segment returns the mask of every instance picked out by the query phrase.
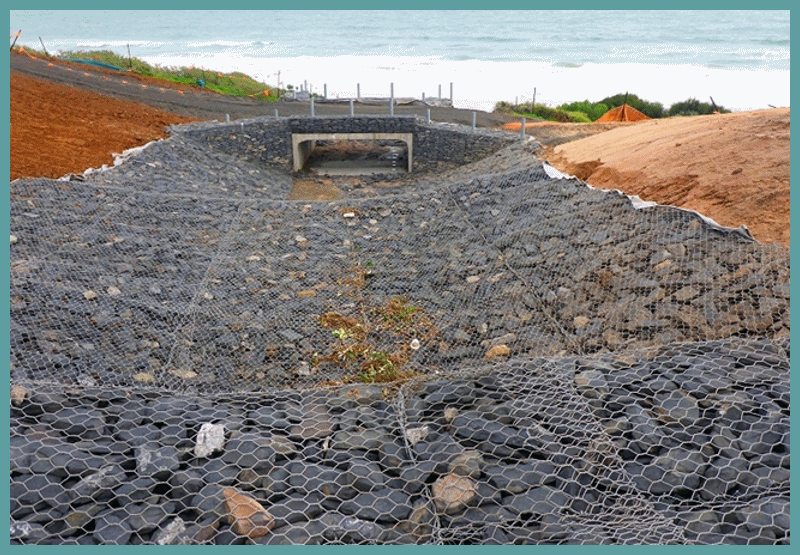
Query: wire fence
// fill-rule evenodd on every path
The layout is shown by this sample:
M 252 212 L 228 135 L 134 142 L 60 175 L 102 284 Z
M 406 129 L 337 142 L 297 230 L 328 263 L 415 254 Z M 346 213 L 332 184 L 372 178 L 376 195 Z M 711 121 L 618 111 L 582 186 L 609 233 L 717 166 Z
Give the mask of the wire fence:
M 719 228 L 691 212 L 660 206 L 640 207 L 620 193 L 594 189 L 577 180 L 552 178 L 535 156 L 535 144 L 519 141 L 478 162 L 359 189 L 330 202 L 285 201 L 293 175 L 191 138 L 179 130 L 108 171 L 91 175 L 83 182 L 30 179 L 11 182 L 10 338 L 11 344 L 11 542 L 54 544 L 694 544 L 789 543 L 789 249 L 759 244 L 741 231 Z

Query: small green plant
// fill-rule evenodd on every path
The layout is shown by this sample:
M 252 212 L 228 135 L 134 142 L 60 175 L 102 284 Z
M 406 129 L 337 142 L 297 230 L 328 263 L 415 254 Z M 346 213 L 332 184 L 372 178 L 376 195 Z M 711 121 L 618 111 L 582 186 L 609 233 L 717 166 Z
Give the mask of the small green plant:
M 347 330 L 343 328 L 338 328 L 340 329 L 333 330 L 332 333 L 336 338 L 342 340 L 349 339 L 353 337 L 352 333 Z
M 317 319 L 321 327 L 329 329 L 336 340 L 327 354 L 321 355 L 316 352 L 310 357 L 313 366 L 318 369 L 322 365 L 331 364 L 352 370 L 352 374 L 344 378 L 343 382 L 382 383 L 401 382 L 416 376 L 417 372 L 406 367 L 414 352 L 419 349 L 422 342 L 428 341 L 437 335 L 437 331 L 423 309 L 411 303 L 404 297 L 392 297 L 376 305 L 367 302 L 363 293 L 367 283 L 365 279 L 374 266 L 372 262 L 354 264 L 337 283 L 345 288 L 344 294 L 355 299 L 354 306 L 348 307 L 348 316 L 331 310 Z

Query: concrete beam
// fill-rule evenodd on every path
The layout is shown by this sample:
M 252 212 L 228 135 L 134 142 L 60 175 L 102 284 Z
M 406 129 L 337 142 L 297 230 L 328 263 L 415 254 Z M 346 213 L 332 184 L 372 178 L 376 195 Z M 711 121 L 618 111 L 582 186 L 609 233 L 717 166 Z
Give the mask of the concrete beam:
M 292 133 L 292 142 L 293 171 L 300 171 L 307 161 L 313 149 L 316 140 L 322 140 L 333 141 L 340 140 L 400 140 L 406 143 L 408 155 L 408 172 L 412 172 L 413 150 L 413 133 Z

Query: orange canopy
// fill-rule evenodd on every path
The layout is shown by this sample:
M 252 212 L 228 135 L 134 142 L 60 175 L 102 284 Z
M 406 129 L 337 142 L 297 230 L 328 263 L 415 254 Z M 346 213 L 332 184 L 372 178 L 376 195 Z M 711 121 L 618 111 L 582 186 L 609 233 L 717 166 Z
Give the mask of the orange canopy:
M 636 121 L 650 119 L 652 119 L 636 109 L 624 103 L 623 105 L 612 109 L 607 112 L 595 122 Z

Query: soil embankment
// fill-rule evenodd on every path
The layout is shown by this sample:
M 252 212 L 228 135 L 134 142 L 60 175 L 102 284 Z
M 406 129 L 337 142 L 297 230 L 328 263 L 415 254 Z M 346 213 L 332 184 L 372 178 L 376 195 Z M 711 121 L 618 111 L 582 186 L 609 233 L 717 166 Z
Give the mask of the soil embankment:
M 736 227 L 744 224 L 759 242 L 790 246 L 790 108 L 781 108 L 749 112 L 651 120 L 624 125 L 602 133 L 548 149 L 545 158 L 555 167 L 600 188 L 618 189 L 646 200 L 695 210 L 725 226 Z

